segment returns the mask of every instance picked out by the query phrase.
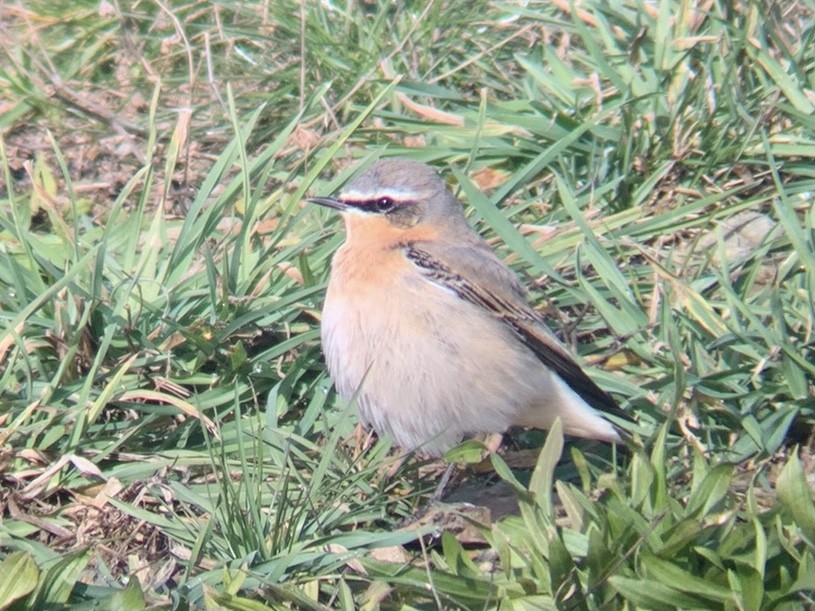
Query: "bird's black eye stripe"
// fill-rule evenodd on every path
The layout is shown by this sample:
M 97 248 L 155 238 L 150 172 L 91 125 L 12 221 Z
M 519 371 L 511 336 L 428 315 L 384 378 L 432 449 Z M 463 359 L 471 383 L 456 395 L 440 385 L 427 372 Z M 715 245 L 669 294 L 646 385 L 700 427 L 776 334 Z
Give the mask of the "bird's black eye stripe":
M 396 202 L 391 196 L 382 196 L 374 199 L 354 200 L 344 200 L 345 204 L 356 209 L 369 212 L 378 213 L 387 213 L 396 208 Z

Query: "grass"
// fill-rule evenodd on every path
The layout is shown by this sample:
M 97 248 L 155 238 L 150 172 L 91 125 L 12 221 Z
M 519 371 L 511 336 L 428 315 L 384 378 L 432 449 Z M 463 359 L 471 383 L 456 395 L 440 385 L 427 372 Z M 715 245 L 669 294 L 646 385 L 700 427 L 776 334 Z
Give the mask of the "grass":
M 292 3 L 4 3 L 0 134 L 0 608 L 347 609 L 799 609 L 815 602 L 815 510 L 813 504 L 815 189 L 815 24 L 812 3 L 586 2 L 577 3 Z M 302 204 L 304 194 L 330 194 L 371 159 L 397 154 L 435 164 L 466 204 L 472 223 L 523 278 L 560 337 L 581 353 L 593 376 L 635 416 L 643 448 L 610 465 L 601 449 L 550 432 L 532 473 L 511 469 L 501 456 L 491 457 L 496 476 L 517 494 L 520 513 L 478 526 L 486 546 L 476 550 L 445 529 L 402 528 L 427 501 L 433 467 L 412 459 L 395 471 L 388 439 L 368 444 L 354 436 L 356 413 L 333 394 L 319 355 L 319 313 L 331 254 L 343 240 L 336 218 Z

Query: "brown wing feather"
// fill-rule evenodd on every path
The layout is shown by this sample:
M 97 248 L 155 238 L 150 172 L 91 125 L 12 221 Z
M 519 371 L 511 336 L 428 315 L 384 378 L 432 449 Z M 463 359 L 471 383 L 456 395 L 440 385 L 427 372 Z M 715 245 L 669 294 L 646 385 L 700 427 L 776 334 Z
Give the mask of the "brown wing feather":
M 509 277 L 511 289 L 506 296 L 485 288 L 483 283 L 475 283 L 460 273 L 455 272 L 430 253 L 425 244 L 413 243 L 404 245 L 407 258 L 417 267 L 426 278 L 444 288 L 451 291 L 461 298 L 483 309 L 506 324 L 524 345 L 528 347 L 542 363 L 553 371 L 577 394 L 593 408 L 627 421 L 633 421 L 618 405 L 614 399 L 591 379 L 573 359 L 569 353 L 548 333 L 540 316 L 524 302 L 521 287 L 497 259 L 485 256 L 488 251 L 479 250 L 471 258 L 478 259 L 478 266 L 474 265 L 473 274 L 500 276 L 495 279 L 506 281 Z M 467 257 L 458 256 L 457 261 L 469 261 Z M 501 282 L 491 282 L 492 286 L 502 286 Z

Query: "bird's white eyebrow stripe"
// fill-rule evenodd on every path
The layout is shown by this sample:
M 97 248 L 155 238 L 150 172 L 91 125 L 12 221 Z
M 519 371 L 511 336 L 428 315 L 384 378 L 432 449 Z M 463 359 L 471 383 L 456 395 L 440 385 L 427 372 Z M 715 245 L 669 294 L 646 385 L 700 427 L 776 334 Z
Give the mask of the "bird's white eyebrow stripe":
M 381 198 L 382 197 L 389 197 L 396 201 L 411 201 L 416 199 L 417 195 L 415 191 L 401 189 L 390 187 L 377 190 L 375 193 L 369 192 L 364 192 L 353 190 L 341 192 L 340 200 L 362 201 Z

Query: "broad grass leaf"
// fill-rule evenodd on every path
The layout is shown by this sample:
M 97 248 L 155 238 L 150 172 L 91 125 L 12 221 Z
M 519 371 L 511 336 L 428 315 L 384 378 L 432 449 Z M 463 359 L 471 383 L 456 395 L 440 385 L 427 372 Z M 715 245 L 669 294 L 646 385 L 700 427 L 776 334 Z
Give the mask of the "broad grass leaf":
M 33 559 L 27 552 L 17 551 L 8 555 L 0 564 L 0 609 L 6 609 L 15 601 L 22 598 L 32 592 L 37 586 L 39 574 L 39 570 Z
M 795 523 L 807 539 L 809 547 L 815 550 L 815 503 L 798 455 L 798 448 L 796 447 L 779 475 L 776 485 L 779 500 L 792 517 Z

